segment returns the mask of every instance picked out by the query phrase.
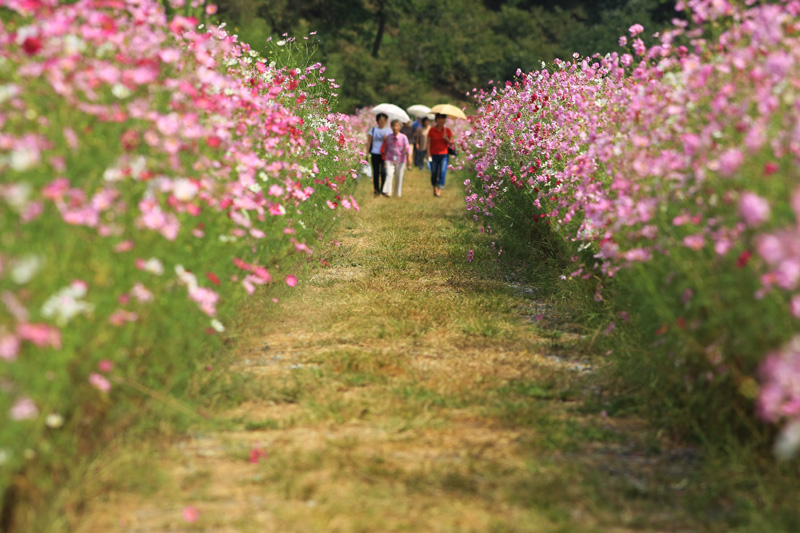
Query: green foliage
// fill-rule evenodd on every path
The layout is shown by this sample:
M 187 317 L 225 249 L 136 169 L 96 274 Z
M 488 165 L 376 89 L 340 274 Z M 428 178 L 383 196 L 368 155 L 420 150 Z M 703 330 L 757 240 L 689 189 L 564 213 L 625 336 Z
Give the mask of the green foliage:
M 616 40 L 634 23 L 645 25 L 645 37 L 658 31 L 675 15 L 674 2 L 666 0 L 610 0 L 599 2 L 576 0 L 554 7 L 548 2 L 533 1 L 431 0 L 338 0 L 333 2 L 305 1 L 226 0 L 220 3 L 219 18 L 232 26 L 241 39 L 260 51 L 270 35 L 277 39 L 284 34 L 299 37 L 315 31 L 320 45 L 320 59 L 328 68 L 327 74 L 341 84 L 338 111 L 351 112 L 357 108 L 388 101 L 406 107 L 416 103 L 434 104 L 440 101 L 466 101 L 465 93 L 492 80 L 511 80 L 517 68 L 528 71 L 540 68 L 542 61 L 551 62 L 555 57 L 566 58 L 576 51 L 584 55 L 617 51 Z
M 179 221 L 186 227 L 203 227 L 209 238 L 200 239 L 185 231 L 171 241 L 152 231 L 141 231 L 136 222 L 137 211 L 120 207 L 114 210 L 115 239 L 101 238 L 94 227 L 65 224 L 55 205 L 45 204 L 42 215 L 22 225 L 18 213 L 4 205 L 0 212 L 0 238 L 3 254 L 30 254 L 43 260 L 42 274 L 27 282 L 23 297 L 34 302 L 63 288 L 65 280 L 80 279 L 89 285 L 93 312 L 73 318 L 63 332 L 60 348 L 43 349 L 2 366 L 0 413 L 8 413 L 18 394 L 33 396 L 42 415 L 33 419 L 13 421 L 0 427 L 0 530 L 43 531 L 35 526 L 37 511 L 64 492 L 68 481 L 83 474 L 84 462 L 124 430 L 139 435 L 202 420 L 205 406 L 228 403 L 242 393 L 242 384 L 213 382 L 219 375 L 213 372 L 237 343 L 246 293 L 228 280 L 242 272 L 231 260 L 232 242 L 221 238 L 235 226 L 227 216 L 206 215 L 199 225 L 196 216 L 178 212 Z M 43 134 L 55 130 L 50 154 L 62 155 L 77 185 L 91 191 L 103 186 L 105 173 L 128 155 L 120 140 L 136 120 L 100 121 L 55 96 L 44 79 L 25 84 L 29 115 L 47 117 L 39 129 Z M 244 258 L 272 268 L 280 287 L 265 288 L 254 299 L 282 290 L 285 269 L 300 268 L 307 257 L 296 252 L 293 239 L 314 243 L 334 221 L 337 215 L 325 204 L 339 193 L 309 172 L 299 180 L 319 190 L 303 208 L 302 216 L 289 236 L 275 216 L 267 218 L 256 225 L 271 236 L 263 245 L 244 247 Z M 207 327 L 210 319 L 186 298 L 186 289 L 168 275 L 144 278 L 149 289 L 159 297 L 147 305 L 130 304 L 137 313 L 137 320 L 109 328 L 107 319 L 130 298 L 131 287 L 142 277 L 133 256 L 158 257 L 166 266 L 184 265 L 202 279 L 211 273 L 222 295 L 215 315 L 226 327 L 223 333 Z M 291 161 L 302 168 L 317 164 L 320 178 L 341 178 L 342 194 L 355 184 L 345 178 L 349 163 L 333 155 L 340 152 L 335 131 L 314 136 L 326 158 L 310 152 L 291 155 Z M 308 103 L 302 105 L 295 94 L 275 97 L 312 129 L 318 126 L 326 111 L 318 99 L 331 100 L 330 85 L 321 82 L 318 69 L 306 74 Z M 277 64 L 302 69 L 312 62 L 313 48 L 301 41 L 280 46 L 273 42 L 264 55 Z M 17 180 L 38 190 L 55 178 L 52 170 L 47 167 L 28 171 L 23 181 L 10 168 L 4 178 L 13 183 Z M 100 393 L 86 381 L 101 360 L 113 366 L 111 394 Z M 115 205 L 135 205 L 150 185 L 145 181 L 130 180 Z M 71 148 L 60 132 L 69 127 L 81 133 L 80 145 Z M 155 165 L 160 155 L 142 142 L 137 153 Z M 112 246 L 123 239 L 135 240 L 136 252 L 124 254 Z M 8 115 L 6 126 L 9 131 L 26 131 L 21 117 Z M 220 157 L 212 147 L 200 145 L 201 154 L 213 160 Z M 10 80 L 20 83 L 18 72 L 5 65 Z M 5 297 L 10 299 L 9 282 L 2 279 Z M 180 154 L 198 164 L 203 160 L 195 155 Z M 31 304 L 34 321 L 43 313 Z M 274 157 L 282 145 L 276 145 L 268 155 Z M 0 332 L 4 334 L 7 316 L 3 316 Z M 261 308 L 272 303 L 268 300 L 257 302 Z
M 563 254 L 566 248 L 544 225 L 511 223 L 511 217 L 493 217 L 493 239 L 503 244 L 505 268 L 537 288 L 537 295 L 552 306 L 548 314 L 581 323 L 590 333 L 571 348 L 572 353 L 604 354 L 606 363 L 592 378 L 592 387 L 582 390 L 583 412 L 604 412 L 612 419 L 644 417 L 652 424 L 653 453 L 662 453 L 660 439 L 669 434 L 673 442 L 686 443 L 702 451 L 703 462 L 698 464 L 697 481 L 704 490 L 689 499 L 691 512 L 708 516 L 709 509 L 726 524 L 709 530 L 762 531 L 796 531 L 798 518 L 793 501 L 784 496 L 798 491 L 797 462 L 779 463 L 770 458 L 775 429 L 753 421 L 752 404 L 758 385 L 749 377 L 763 356 L 763 346 L 779 344 L 791 331 L 791 319 L 786 316 L 783 297 L 771 292 L 759 301 L 755 297 L 759 284 L 751 272 L 716 258 L 698 258 L 696 252 L 677 247 L 637 268 L 623 269 L 611 281 L 604 282 L 604 301 L 594 301 L 595 281 L 572 278 L 558 282 L 559 275 L 567 275 L 575 268 Z M 544 382 L 513 381 L 500 390 L 495 406 L 501 416 L 528 417 L 533 425 L 546 425 L 550 418 L 528 399 L 568 398 L 575 393 Z M 572 445 L 584 435 L 593 442 L 615 437 L 602 431 L 554 424 L 542 441 L 560 449 Z M 606 326 L 612 321 L 616 327 L 610 335 Z M 740 342 L 732 343 L 734 330 Z

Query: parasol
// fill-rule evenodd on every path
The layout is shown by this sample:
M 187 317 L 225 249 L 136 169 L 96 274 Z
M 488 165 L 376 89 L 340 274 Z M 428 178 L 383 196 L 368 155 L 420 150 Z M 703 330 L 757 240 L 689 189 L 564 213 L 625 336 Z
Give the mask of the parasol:
M 381 113 L 386 114 L 389 118 L 389 120 L 397 119 L 404 123 L 411 122 L 410 118 L 406 112 L 401 108 L 393 104 L 386 103 L 382 103 L 372 108 L 370 112 L 374 115 Z
M 456 118 L 466 119 L 467 118 L 463 111 L 457 107 L 449 104 L 439 104 L 430 109 L 430 113 L 442 114 L 450 116 Z
M 421 118 L 427 115 L 430 111 L 429 107 L 423 105 L 417 104 L 418 105 L 413 105 L 407 108 L 407 112 L 412 115 L 418 118 Z

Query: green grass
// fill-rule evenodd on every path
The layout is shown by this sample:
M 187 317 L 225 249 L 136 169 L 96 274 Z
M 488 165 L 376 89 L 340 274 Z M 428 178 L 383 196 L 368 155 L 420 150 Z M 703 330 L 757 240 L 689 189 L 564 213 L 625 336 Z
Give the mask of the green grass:
M 757 287 L 741 269 L 717 264 L 711 271 L 698 259 L 678 250 L 632 271 L 624 271 L 606 283 L 604 302 L 593 301 L 596 279 L 558 281 L 558 276 L 575 269 L 554 240 L 520 224 L 516 228 L 495 221 L 496 239 L 503 243 L 507 270 L 538 289 L 538 295 L 553 306 L 552 313 L 559 318 L 535 323 L 537 332 L 546 340 L 547 349 L 574 358 L 587 358 L 597 365 L 595 376 L 582 395 L 573 388 L 566 394 L 582 401 L 575 412 L 590 414 L 606 413 L 613 419 L 639 416 L 653 424 L 640 443 L 648 455 L 668 454 L 675 442 L 689 445 L 700 458 L 684 489 L 686 510 L 695 517 L 708 517 L 708 531 L 795 531 L 799 529 L 794 497 L 800 489 L 797 473 L 798 459 L 785 464 L 776 463 L 769 449 L 775 432 L 754 418 L 752 391 L 725 373 L 707 381 L 707 354 L 700 347 L 717 344 L 723 353 L 734 354 L 727 362 L 748 376 L 768 345 L 787 332 L 785 307 L 767 297 L 757 305 L 751 301 Z M 514 400 L 514 393 L 525 393 L 525 383 L 503 393 L 505 405 L 494 405 L 502 421 L 521 417 L 535 424 L 547 425 L 547 417 L 530 404 Z M 570 447 L 584 435 L 594 440 L 615 439 L 593 425 L 578 427 L 571 423 L 561 428 L 552 428 L 548 438 L 535 441 Z M 689 325 L 695 317 L 704 323 L 695 333 L 674 326 L 677 316 L 683 316 Z M 694 300 L 687 306 L 680 298 L 685 287 L 694 287 Z M 546 397 L 553 392 L 536 385 L 529 389 L 534 397 Z M 612 319 L 618 327 L 609 337 L 602 331 Z M 671 326 L 662 337 L 653 334 L 666 323 Z M 632 319 L 626 323 L 617 313 L 625 309 Z
M 700 498 L 712 486 L 697 462 L 672 453 L 684 448 L 635 417 L 602 416 L 608 394 L 597 381 L 607 359 L 587 347 L 592 335 L 577 330 L 569 295 L 546 284 L 545 266 L 519 260 L 500 262 L 482 251 L 488 236 L 478 234 L 452 187 L 443 199 L 429 198 L 424 176 L 411 171 L 403 200 L 371 199 L 363 186 L 357 191 L 362 213 L 344 219 L 334 236 L 342 246 L 320 246 L 318 252 L 331 266 L 310 266 L 294 293 L 281 298 L 281 304 L 249 307 L 228 366 L 223 357 L 199 380 L 208 392 L 204 407 L 213 413 L 212 420 L 193 421 L 176 446 L 167 440 L 147 455 L 170 479 L 155 493 L 110 488 L 113 505 L 90 505 L 80 525 L 87 531 L 127 515 L 143 530 L 158 530 L 176 516 L 162 513 L 190 502 L 202 512 L 197 529 L 308 531 L 325 530 L 360 531 L 646 531 L 724 529 L 732 525 L 730 513 L 706 514 L 722 505 L 717 498 Z M 181 451 L 195 446 L 222 451 L 208 459 Z M 547 320 L 532 322 L 526 318 L 543 304 L 551 305 Z M 248 462 L 248 451 L 256 445 L 267 452 L 255 465 Z M 570 370 L 574 360 L 595 367 L 594 375 Z M 131 509 L 150 511 L 151 518 L 136 519 Z M 465 249 L 476 249 L 476 260 L 467 264 Z

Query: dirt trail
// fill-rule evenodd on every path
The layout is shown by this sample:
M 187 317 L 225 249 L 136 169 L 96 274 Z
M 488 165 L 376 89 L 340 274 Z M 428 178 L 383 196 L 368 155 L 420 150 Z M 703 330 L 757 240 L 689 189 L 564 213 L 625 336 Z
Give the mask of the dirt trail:
M 156 482 L 146 490 L 134 490 L 131 483 L 112 483 L 109 492 L 91 501 L 76 530 L 83 532 L 211 531 L 215 532 L 498 531 L 689 531 L 701 530 L 681 508 L 682 494 L 691 478 L 693 455 L 653 437 L 653 432 L 637 420 L 619 420 L 584 412 L 582 398 L 592 386 L 593 358 L 578 351 L 582 339 L 573 331 L 561 330 L 547 303 L 537 300 L 537 289 L 505 280 L 499 271 L 466 264 L 464 256 L 476 229 L 464 213 L 456 175 L 443 198 L 433 198 L 424 173 L 414 170 L 407 174 L 403 199 L 373 198 L 367 182 L 360 185 L 361 214 L 344 220 L 333 236 L 337 244 L 319 246 L 318 256 L 331 264 L 314 270 L 267 320 L 253 324 L 228 372 L 246 376 L 238 406 L 213 412 L 213 423 L 196 425 L 174 442 L 147 445 Z M 187 522 L 182 513 L 196 509 L 197 521 Z

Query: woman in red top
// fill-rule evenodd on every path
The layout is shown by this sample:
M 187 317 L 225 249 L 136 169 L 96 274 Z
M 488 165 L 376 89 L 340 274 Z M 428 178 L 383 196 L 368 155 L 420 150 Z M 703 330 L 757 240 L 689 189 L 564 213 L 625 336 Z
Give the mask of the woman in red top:
M 448 151 L 448 147 L 453 141 L 453 135 L 451 130 L 445 127 L 446 115 L 442 114 L 436 114 L 435 119 L 435 126 L 431 127 L 428 133 L 427 155 L 431 160 L 431 180 L 434 196 L 440 197 L 445 184 L 446 176 L 449 160 Z

